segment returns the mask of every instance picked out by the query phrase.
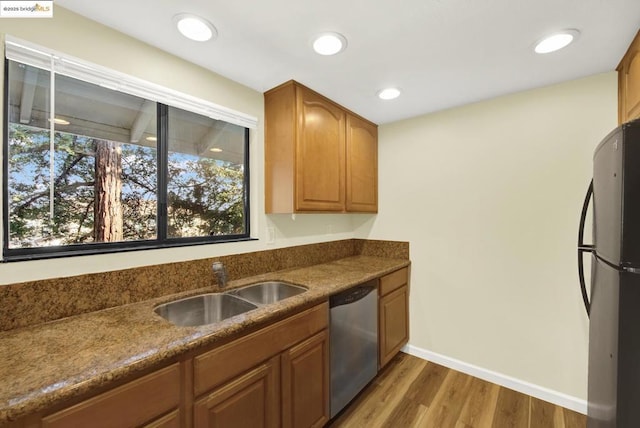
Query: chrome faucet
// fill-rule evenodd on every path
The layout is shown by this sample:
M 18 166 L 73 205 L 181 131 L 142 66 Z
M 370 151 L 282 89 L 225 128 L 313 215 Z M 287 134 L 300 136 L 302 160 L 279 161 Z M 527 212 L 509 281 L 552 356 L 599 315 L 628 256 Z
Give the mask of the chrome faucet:
M 217 261 L 213 263 L 212 267 L 213 271 L 216 276 L 219 287 L 222 288 L 226 287 L 227 281 L 227 272 L 225 267 L 222 262 Z

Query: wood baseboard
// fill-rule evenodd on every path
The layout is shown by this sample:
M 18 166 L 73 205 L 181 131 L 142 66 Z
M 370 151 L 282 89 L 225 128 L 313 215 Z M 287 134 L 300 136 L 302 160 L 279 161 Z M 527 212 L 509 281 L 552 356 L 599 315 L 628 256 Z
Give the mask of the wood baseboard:
M 578 398 L 534 384 L 506 375 L 480 367 L 452 358 L 411 345 L 407 345 L 401 350 L 406 353 L 464 373 L 499 385 L 531 396 L 577 412 L 583 414 L 587 415 L 587 401 L 583 399 Z

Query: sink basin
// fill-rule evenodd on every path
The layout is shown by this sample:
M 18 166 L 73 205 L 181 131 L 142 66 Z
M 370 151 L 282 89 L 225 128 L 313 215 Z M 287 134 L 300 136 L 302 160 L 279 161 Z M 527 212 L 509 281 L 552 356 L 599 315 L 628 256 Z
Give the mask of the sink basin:
M 214 323 L 249 311 L 257 308 L 257 306 L 249 302 L 228 294 L 213 293 L 199 295 L 163 304 L 155 308 L 154 312 L 174 324 L 180 326 L 196 326 Z
M 263 305 L 277 302 L 282 300 L 302 293 L 308 290 L 304 287 L 277 281 L 271 281 L 253 284 L 228 292 L 258 305 Z

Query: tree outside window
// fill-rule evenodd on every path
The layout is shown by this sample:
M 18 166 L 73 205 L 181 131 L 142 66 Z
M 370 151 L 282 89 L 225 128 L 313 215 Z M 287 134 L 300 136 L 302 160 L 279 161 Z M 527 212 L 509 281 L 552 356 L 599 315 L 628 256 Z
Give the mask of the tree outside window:
M 9 60 L 7 92 L 8 129 L 5 141 L 8 215 L 5 221 L 5 255 L 37 253 L 39 249 L 51 247 L 82 249 L 100 243 L 116 248 L 138 243 L 163 245 L 175 240 L 184 242 L 248 236 L 247 201 L 247 166 L 248 132 L 246 128 L 61 75 L 54 75 L 55 105 L 50 102 L 51 72 Z

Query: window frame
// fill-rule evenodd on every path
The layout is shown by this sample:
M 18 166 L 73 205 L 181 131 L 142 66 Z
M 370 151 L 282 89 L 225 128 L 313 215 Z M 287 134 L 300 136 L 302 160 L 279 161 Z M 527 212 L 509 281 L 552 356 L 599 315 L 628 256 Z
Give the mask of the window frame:
M 213 244 L 218 243 L 247 241 L 251 240 L 250 179 L 250 127 L 245 124 L 245 119 L 252 117 L 239 113 L 241 123 L 235 123 L 244 127 L 244 160 L 243 186 L 244 234 L 214 235 L 194 237 L 167 237 L 168 227 L 167 202 L 169 134 L 168 122 L 169 106 L 202 115 L 203 108 L 185 109 L 173 96 L 171 104 L 151 98 L 157 105 L 157 189 L 157 233 L 155 239 L 133 241 L 99 242 L 54 246 L 19 248 L 9 248 L 10 239 L 9 184 L 8 178 L 9 166 L 9 111 L 7 107 L 9 100 L 9 61 L 21 62 L 3 55 L 3 66 L 4 72 L 2 156 L 2 232 L 2 255 L 1 262 L 18 261 L 111 253 Z M 214 119 L 226 121 L 226 117 L 213 117 Z M 184 95 L 191 104 L 194 98 Z M 77 80 L 85 80 L 74 76 L 68 76 Z M 174 91 L 167 89 L 170 94 L 175 95 Z M 246 120 L 247 124 L 253 123 Z

